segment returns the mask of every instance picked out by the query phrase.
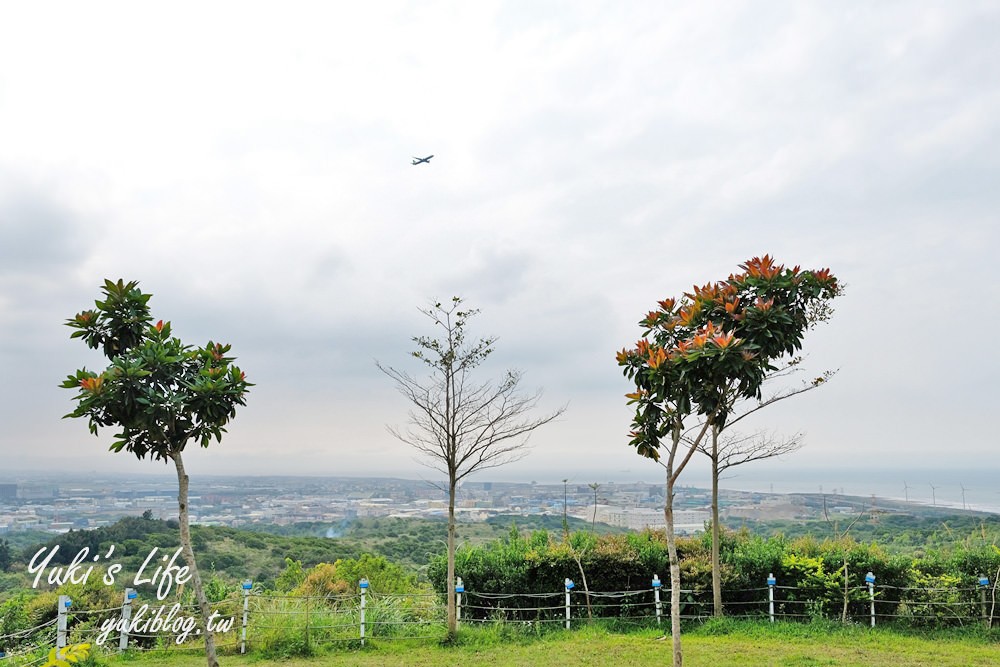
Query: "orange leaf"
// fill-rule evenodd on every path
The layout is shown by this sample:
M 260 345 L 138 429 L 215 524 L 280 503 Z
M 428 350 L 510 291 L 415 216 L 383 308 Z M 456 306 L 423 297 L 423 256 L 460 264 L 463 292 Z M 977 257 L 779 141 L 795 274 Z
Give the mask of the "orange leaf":
M 648 359 L 648 365 L 654 369 L 658 368 L 661 364 L 667 360 L 666 352 L 661 348 L 657 347 L 656 349 L 650 352 Z

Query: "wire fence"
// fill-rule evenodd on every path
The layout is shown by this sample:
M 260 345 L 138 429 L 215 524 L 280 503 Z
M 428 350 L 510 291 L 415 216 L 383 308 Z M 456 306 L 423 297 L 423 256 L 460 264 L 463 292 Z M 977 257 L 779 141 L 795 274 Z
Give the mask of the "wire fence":
M 241 591 L 211 603 L 215 645 L 221 653 L 306 654 L 321 646 L 363 646 L 368 641 L 424 640 L 439 639 L 446 629 L 446 606 L 441 596 L 431 593 L 390 594 L 373 591 L 363 579 L 358 592 L 317 596 L 274 594 L 254 591 L 248 582 Z M 996 586 L 982 579 L 966 587 L 899 587 L 876 584 L 870 572 L 865 585 L 831 588 L 780 585 L 770 576 L 767 586 L 722 591 L 725 615 L 772 621 L 806 621 L 819 618 L 842 618 L 855 623 L 934 627 L 993 623 L 997 617 Z M 128 588 L 121 607 L 78 610 L 67 596 L 60 596 L 55 615 L 30 626 L 0 634 L 0 667 L 30 667 L 47 663 L 50 649 L 88 643 L 93 651 L 204 650 L 203 629 L 198 605 L 141 600 Z M 567 578 L 563 591 L 515 593 L 466 591 L 458 578 L 456 590 L 457 622 L 473 626 L 488 624 L 571 628 L 595 618 L 628 627 L 664 625 L 670 622 L 670 592 L 654 576 L 651 588 L 613 591 L 581 591 Z M 681 619 L 690 620 L 708 619 L 715 612 L 711 590 L 679 590 Z M 0 630 L 11 625 L 0 617 Z

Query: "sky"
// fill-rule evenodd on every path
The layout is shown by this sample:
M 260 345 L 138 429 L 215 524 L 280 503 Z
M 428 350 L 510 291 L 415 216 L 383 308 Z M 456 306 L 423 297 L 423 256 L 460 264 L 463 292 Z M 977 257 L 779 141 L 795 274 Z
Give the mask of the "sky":
M 91 436 L 82 420 L 65 420 L 73 394 L 57 385 L 78 367 L 104 368 L 102 357 L 70 337 L 63 321 L 94 303 L 104 278 L 139 280 L 154 313 L 187 342 L 227 341 L 255 386 L 222 443 L 186 455 L 189 473 L 433 476 L 386 428 L 406 425 L 408 406 L 375 361 L 416 373 L 411 337 L 436 333 L 419 308 L 457 295 L 482 312 L 469 323 L 469 335 L 499 338 L 482 379 L 520 368 L 525 391 L 543 390 L 538 415 L 566 406 L 562 418 L 531 436 L 528 457 L 489 474 L 492 479 L 659 480 L 663 471 L 626 446 L 630 415 L 614 353 L 640 337 L 638 322 L 656 301 L 726 276 L 750 257 L 769 253 L 788 265 L 831 269 L 847 287 L 831 320 L 806 335 L 804 376 L 838 370 L 830 384 L 759 413 L 751 428 L 804 436 L 802 451 L 740 475 L 850 482 L 853 470 L 903 490 L 903 479 L 929 496 L 938 474 L 957 481 L 1000 468 L 995 418 L 1000 283 L 995 272 L 1000 204 L 1000 6 L 992 2 L 690 3 L 532 2 L 0 3 L 0 476 L 22 468 L 156 472 L 160 465 L 107 451 L 114 430 Z

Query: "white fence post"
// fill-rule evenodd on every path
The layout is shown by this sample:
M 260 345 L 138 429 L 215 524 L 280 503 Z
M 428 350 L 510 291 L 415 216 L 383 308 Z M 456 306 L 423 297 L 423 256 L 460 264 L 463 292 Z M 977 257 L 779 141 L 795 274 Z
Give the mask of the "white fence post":
M 462 611 L 462 599 L 464 591 L 464 586 L 462 578 L 457 576 L 455 589 L 456 597 L 456 626 L 461 623 Z
M 875 575 L 870 571 L 865 575 L 865 580 L 868 586 L 870 601 L 870 619 L 871 627 L 874 628 L 876 624 L 875 607 L 875 594 L 874 589 Z
M 119 651 L 126 650 L 129 638 L 129 623 L 132 611 L 132 600 L 136 598 L 137 594 L 135 590 L 131 588 L 125 588 L 123 604 L 121 613 L 122 623 L 122 630 L 119 641 Z
M 772 573 L 769 573 L 767 580 L 768 587 L 769 611 L 770 622 L 773 623 L 775 619 L 774 606 L 774 591 L 776 583 L 776 579 Z
M 67 644 L 67 630 L 68 610 L 72 603 L 71 599 L 66 595 L 61 595 L 58 597 L 57 620 L 57 648 L 64 648 Z
M 656 618 L 658 626 L 662 621 L 661 617 L 662 611 L 661 599 L 660 596 L 662 584 L 657 574 L 653 574 L 652 585 L 654 593 Z
M 573 581 L 566 577 L 564 584 L 565 588 L 565 628 L 568 630 L 571 626 L 571 591 L 575 585 Z
M 246 580 L 242 582 L 243 604 L 243 610 L 241 634 L 241 644 L 240 653 L 245 655 L 246 649 L 246 642 L 248 623 L 248 607 L 249 597 L 252 587 L 252 580 Z
M 365 621 L 366 599 L 367 590 L 369 586 L 369 582 L 366 578 L 362 578 L 359 583 L 361 591 L 360 608 L 360 636 L 362 647 L 365 643 Z

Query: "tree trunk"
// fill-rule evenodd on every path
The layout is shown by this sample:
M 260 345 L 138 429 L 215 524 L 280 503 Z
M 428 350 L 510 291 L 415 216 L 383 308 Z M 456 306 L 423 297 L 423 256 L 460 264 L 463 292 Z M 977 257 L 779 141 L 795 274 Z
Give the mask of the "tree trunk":
M 720 538 L 719 497 L 719 474 L 718 429 L 712 426 L 712 453 L 711 457 L 712 473 L 712 516 L 711 520 L 712 534 L 712 572 L 713 604 L 714 616 L 723 617 L 723 609 L 721 585 Z
M 997 600 L 997 587 L 1000 582 L 1000 568 L 998 568 L 991 591 L 991 605 L 988 619 L 987 620 L 987 629 L 990 630 L 993 628 L 993 620 L 995 615 Z
M 457 634 L 457 619 L 455 589 L 455 557 L 456 545 L 455 534 L 456 530 L 455 513 L 456 481 L 454 475 L 450 475 L 449 480 L 448 532 L 447 545 L 448 552 L 447 561 L 447 584 L 446 596 L 447 604 L 447 632 L 448 640 L 454 640 Z
M 845 549 L 844 562 L 844 593 L 842 613 L 842 623 L 846 624 L 848 615 L 849 591 L 848 560 L 847 562 L 846 550 Z
M 188 498 L 189 480 L 184 468 L 181 452 L 177 451 L 170 455 L 176 466 L 179 490 L 178 499 L 180 535 L 183 556 L 191 572 L 191 578 L 197 603 L 201 616 L 201 630 L 204 637 L 207 662 L 208 667 L 219 667 L 214 639 L 214 633 L 208 628 L 208 621 L 212 613 L 205 594 L 201 578 L 196 564 L 191 540 L 189 524 Z
M 589 622 L 593 622 L 592 606 L 588 583 L 584 569 L 582 565 L 582 557 L 585 555 L 586 551 L 582 554 L 577 554 L 575 550 L 570 546 L 571 553 L 578 567 L 580 573 L 585 595 Z
M 666 496 L 665 513 L 671 587 L 671 624 L 672 646 L 672 661 L 673 667 L 681 667 L 682 661 L 680 615 L 680 591 L 681 587 L 679 561 L 677 552 L 674 528 L 673 503 L 674 495 L 674 482 L 672 472 L 672 467 L 668 467 Z

